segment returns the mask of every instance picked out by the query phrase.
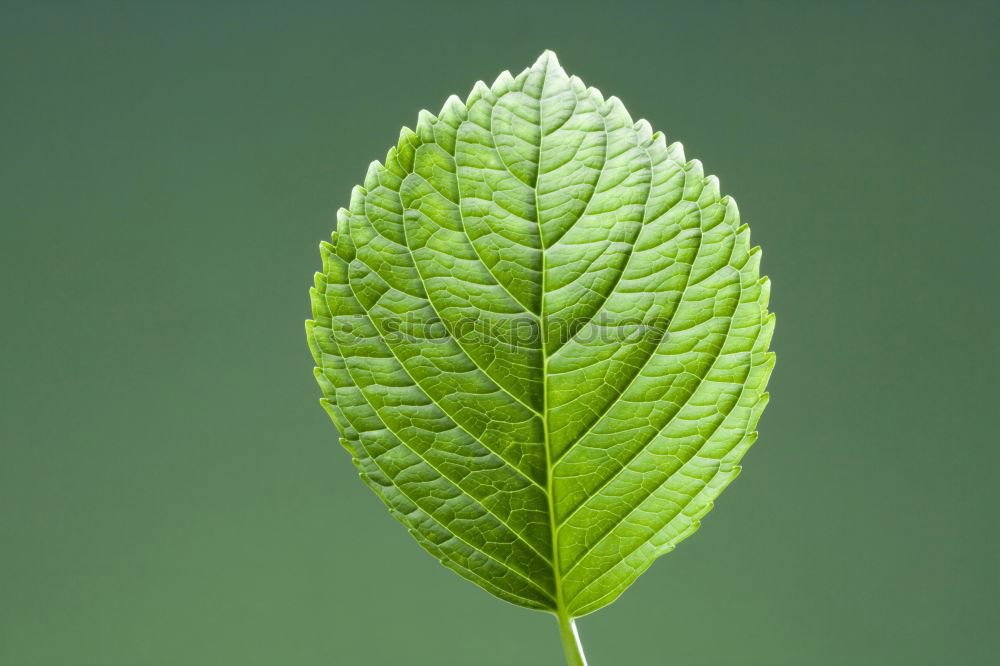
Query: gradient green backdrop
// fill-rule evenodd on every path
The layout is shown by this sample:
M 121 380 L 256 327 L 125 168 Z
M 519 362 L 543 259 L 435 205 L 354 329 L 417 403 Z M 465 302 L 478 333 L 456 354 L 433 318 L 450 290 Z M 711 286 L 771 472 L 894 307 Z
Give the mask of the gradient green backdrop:
M 320 405 L 303 329 L 318 242 L 331 232 L 336 208 L 418 112 L 554 48 L 566 66 L 687 147 L 739 202 L 772 279 L 778 361 L 759 442 L 699 533 L 657 564 L 614 605 L 579 623 L 593 666 L 985 666 L 998 663 L 997 400 L 998 138 L 1000 12 L 997 3 L 917 3 L 500 2 L 495 6 L 466 3 L 2 2 L 0 20 L 0 276 L 3 285 L 0 423 L 0 662 L 3 666 L 554 665 L 561 661 L 554 620 L 493 599 L 426 556 L 359 481 Z

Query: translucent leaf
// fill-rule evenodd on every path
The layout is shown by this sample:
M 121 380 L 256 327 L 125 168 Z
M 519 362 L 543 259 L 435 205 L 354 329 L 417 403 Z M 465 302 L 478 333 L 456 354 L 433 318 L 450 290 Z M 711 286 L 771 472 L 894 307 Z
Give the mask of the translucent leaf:
M 437 116 L 422 111 L 414 130 L 404 129 L 383 163 L 374 163 L 339 217 L 331 243 L 322 245 L 323 267 L 312 290 L 313 320 L 306 323 L 324 403 L 363 478 L 423 548 L 460 574 L 506 601 L 573 619 L 613 602 L 654 560 L 696 530 L 717 496 L 736 475 L 768 396 L 764 389 L 775 358 L 767 351 L 775 319 L 766 310 L 770 284 L 759 276 L 759 249 L 753 248 L 734 201 L 720 194 L 718 181 L 642 120 L 634 122 L 622 104 L 566 74 L 550 51 L 517 77 L 503 72 L 491 87 L 478 82 L 465 101 L 450 97 Z

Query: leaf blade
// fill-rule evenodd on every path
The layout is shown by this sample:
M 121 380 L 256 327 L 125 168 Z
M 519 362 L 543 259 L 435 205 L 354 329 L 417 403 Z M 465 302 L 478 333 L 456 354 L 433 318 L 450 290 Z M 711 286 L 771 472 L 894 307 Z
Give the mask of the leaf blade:
M 717 496 L 739 472 L 738 462 L 757 436 L 753 430 L 768 399 L 764 389 L 775 360 L 768 348 L 775 318 L 766 311 L 770 284 L 759 278 L 759 255 L 732 199 L 720 195 L 718 182 L 644 121 L 634 122 L 618 99 L 607 99 L 564 71 L 548 51 L 516 78 L 504 72 L 491 87 L 479 82 L 465 102 L 450 97 L 438 116 L 421 112 L 415 131 L 405 129 L 383 164 L 374 163 L 339 220 L 312 295 L 314 319 L 306 325 L 326 406 L 365 481 L 432 556 L 493 594 L 518 605 L 579 617 L 612 602 L 655 560 L 693 532 Z

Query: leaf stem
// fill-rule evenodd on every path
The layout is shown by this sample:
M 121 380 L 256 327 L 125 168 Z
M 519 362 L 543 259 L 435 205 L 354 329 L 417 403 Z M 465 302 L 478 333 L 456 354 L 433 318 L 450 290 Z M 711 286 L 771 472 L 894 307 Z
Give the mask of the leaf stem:
M 556 615 L 559 625 L 561 639 L 565 653 L 567 666 L 587 666 L 587 663 L 575 624 L 574 620 L 562 608 Z

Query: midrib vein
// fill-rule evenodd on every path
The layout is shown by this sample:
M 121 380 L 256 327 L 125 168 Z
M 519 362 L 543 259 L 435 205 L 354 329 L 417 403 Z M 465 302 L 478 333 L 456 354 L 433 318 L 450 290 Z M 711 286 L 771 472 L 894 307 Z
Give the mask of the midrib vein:
M 538 163 L 533 191 L 535 204 L 535 216 L 538 227 L 542 258 L 542 275 L 540 313 L 540 346 L 542 358 L 542 374 L 543 392 L 542 413 L 543 437 L 546 459 L 546 494 L 548 502 L 548 517 L 551 537 L 553 578 L 555 589 L 556 614 L 561 615 L 566 611 L 563 599 L 561 574 L 559 562 L 558 531 L 556 520 L 552 457 L 549 432 L 548 395 L 548 355 L 546 346 L 547 324 L 546 296 L 547 290 L 547 248 L 542 227 L 538 193 L 538 184 L 541 177 L 544 149 L 544 91 L 548 68 L 548 62 L 543 72 L 539 95 L 539 130 Z

